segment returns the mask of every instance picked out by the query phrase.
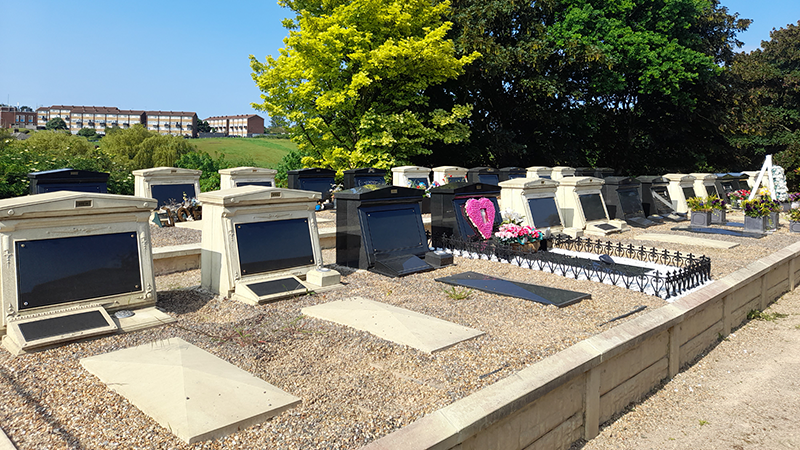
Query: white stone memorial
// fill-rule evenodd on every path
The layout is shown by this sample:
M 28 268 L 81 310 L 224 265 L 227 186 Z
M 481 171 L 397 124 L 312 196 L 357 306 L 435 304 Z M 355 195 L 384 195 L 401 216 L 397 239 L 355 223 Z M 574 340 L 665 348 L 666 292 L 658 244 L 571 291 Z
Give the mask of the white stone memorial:
M 556 180 L 560 180 L 566 177 L 574 177 L 576 169 L 571 167 L 561 166 L 557 166 L 552 168 L 551 173 L 551 179 Z
M 526 168 L 527 172 L 527 178 L 542 178 L 549 179 L 551 178 L 552 168 L 545 166 L 532 166 Z
M 433 173 L 433 181 L 442 185 L 457 181 L 462 181 L 466 182 L 466 178 L 468 170 L 467 168 L 455 166 L 440 166 L 432 169 Z
M 741 173 L 748 175 L 747 181 L 748 189 L 748 190 L 752 190 L 754 187 L 758 177 L 760 173 L 760 171 L 746 171 Z
M 687 203 L 687 199 L 695 196 L 694 186 L 695 178 L 694 176 L 685 174 L 671 173 L 663 176 L 669 180 L 668 190 L 672 204 L 674 210 L 679 213 L 688 213 L 689 209 Z
M 429 168 L 417 166 L 402 166 L 392 168 L 392 184 L 396 186 L 418 188 L 422 188 L 423 182 L 426 189 L 430 184 L 430 179 L 431 169 Z
M 91 336 L 141 328 L 172 321 L 170 317 L 151 308 L 157 300 L 150 239 L 149 217 L 156 204 L 155 199 L 120 195 L 59 191 L 45 194 L 0 200 L 0 244 L 4 258 L 0 267 L 2 320 L 3 345 L 14 354 Z M 110 317 L 109 312 L 137 309 L 133 316 L 121 319 Z
M 254 186 L 246 186 L 203 193 L 199 197 L 204 209 L 201 250 L 201 285 L 212 292 L 251 304 L 256 304 L 313 291 L 317 292 L 340 286 L 339 272 L 322 267 L 322 258 L 315 212 L 315 208 L 321 195 L 317 192 Z
M 716 186 L 716 175 L 709 173 L 691 173 L 690 175 L 694 177 L 693 188 L 694 196 L 704 198 L 706 198 L 710 195 L 717 195 Z
M 591 177 L 566 177 L 559 180 L 559 185 L 556 192 L 564 223 L 564 233 L 569 234 L 575 230 L 583 230 L 585 234 L 603 236 L 617 232 L 626 231 L 631 228 L 623 221 L 616 219 L 610 221 L 601 190 L 604 183 L 602 179 Z
M 275 177 L 278 171 L 274 169 L 252 167 L 235 167 L 237 168 L 219 169 L 220 179 L 220 189 L 226 189 L 244 186 L 250 186 L 275 187 Z
M 510 208 L 514 211 L 524 216 L 524 223 L 541 231 L 547 236 L 551 233 L 559 233 L 563 232 L 575 236 L 579 230 L 564 230 L 564 223 L 556 194 L 559 182 L 543 178 L 532 179 L 528 177 L 501 182 L 501 200 L 504 208 Z
M 181 203 L 185 198 L 189 199 L 197 196 L 200 192 L 199 179 L 202 172 L 197 170 L 169 167 L 159 167 L 155 168 L 137 170 L 133 171 L 135 196 L 142 197 L 155 198 L 158 202 L 157 208 L 172 203 Z

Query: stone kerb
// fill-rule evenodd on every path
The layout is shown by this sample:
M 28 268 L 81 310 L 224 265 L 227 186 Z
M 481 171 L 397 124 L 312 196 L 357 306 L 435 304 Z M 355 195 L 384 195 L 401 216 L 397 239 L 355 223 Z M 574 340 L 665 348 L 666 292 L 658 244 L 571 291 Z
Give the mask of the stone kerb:
M 500 449 L 545 448 L 566 448 L 578 438 L 591 439 L 597 435 L 600 423 L 621 411 L 632 401 L 637 401 L 666 378 L 676 375 L 680 367 L 690 362 L 716 342 L 720 334 L 725 335 L 745 320 L 748 310 L 764 308 L 784 292 L 795 289 L 800 255 L 800 243 L 796 243 L 746 266 L 704 288 L 664 306 L 583 341 L 367 445 L 366 449 L 460 449 L 481 448 L 486 445 Z

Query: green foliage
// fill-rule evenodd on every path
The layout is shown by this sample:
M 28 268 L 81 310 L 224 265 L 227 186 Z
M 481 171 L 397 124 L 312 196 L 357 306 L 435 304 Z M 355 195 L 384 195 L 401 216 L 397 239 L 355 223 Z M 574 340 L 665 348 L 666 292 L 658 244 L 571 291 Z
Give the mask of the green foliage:
M 253 160 L 255 166 L 265 168 L 276 168 L 284 156 L 289 152 L 298 148 L 295 143 L 285 139 L 277 139 L 270 137 L 257 137 L 253 138 L 206 138 L 191 140 L 195 147 L 201 152 L 206 152 L 213 157 L 217 157 L 222 154 L 231 159 L 242 160 Z
M 463 289 L 457 289 L 454 285 L 449 288 L 443 288 L 443 292 L 452 300 L 463 300 L 468 299 L 472 295 L 473 291 L 465 288 Z
M 56 117 L 47 121 L 45 126 L 46 130 L 67 130 L 67 126 L 65 121 L 61 117 Z
M 697 212 L 705 211 L 709 211 L 712 209 L 710 204 L 700 197 L 692 197 L 686 200 L 688 206 L 691 211 L 699 211 Z
M 128 129 L 112 128 L 102 140 L 102 148 L 108 153 L 128 159 L 132 164 L 133 170 L 155 167 L 173 167 L 180 157 L 197 149 L 183 137 L 159 134 L 145 129 L 141 124 L 137 124 Z
M 109 173 L 108 188 L 110 193 L 133 195 L 133 178 L 129 162 L 123 158 L 115 157 L 100 149 L 96 149 L 82 137 L 55 131 L 41 131 L 33 134 L 28 140 L 6 142 L 0 134 L 0 198 L 7 198 L 29 194 L 29 181 L 27 174 L 33 172 L 69 168 Z
M 288 171 L 295 170 L 303 168 L 302 160 L 303 154 L 298 150 L 293 150 L 284 156 L 277 168 L 277 172 L 275 180 L 277 187 L 288 187 Z
M 253 166 L 253 161 L 230 161 L 226 160 L 225 155 L 220 155 L 214 160 L 208 153 L 202 152 L 191 152 L 183 155 L 176 161 L 175 167 L 198 170 L 203 171 L 199 180 L 201 191 L 204 192 L 211 191 L 220 189 L 220 175 L 218 171 L 221 169 L 244 166 Z
M 795 222 L 800 222 L 800 209 L 794 208 L 789 211 L 789 215 L 790 221 Z
M 668 0 L 614 0 L 601 2 L 585 0 L 555 0 L 543 2 L 519 2 L 512 0 L 463 0 L 452 4 L 453 36 L 457 48 L 463 55 L 478 50 L 484 57 L 467 67 L 465 76 L 444 86 L 440 95 L 430 94 L 437 104 L 449 105 L 451 94 L 473 105 L 470 143 L 459 145 L 455 151 L 435 149 L 432 157 L 414 159 L 414 163 L 429 166 L 449 164 L 457 157 L 460 165 L 521 166 L 538 165 L 609 166 L 621 174 L 661 173 L 680 169 L 690 171 L 731 159 L 720 130 L 729 95 L 723 79 L 724 67 L 733 54 L 735 32 L 745 29 L 749 22 L 735 19 L 718 1 Z
M 204 120 L 198 119 L 197 122 L 197 131 L 200 132 L 204 133 L 208 133 L 212 132 L 212 129 L 208 122 Z
M 800 50 L 800 22 L 770 32 L 771 40 L 762 42 L 762 48 L 749 53 L 738 54 L 732 67 L 737 94 L 729 140 L 737 148 L 760 159 L 767 154 L 775 154 L 774 162 L 785 169 L 788 188 L 796 191 L 800 186 L 800 175 L 796 170 L 800 165 Z
M 758 320 L 769 321 L 771 322 L 777 319 L 784 318 L 788 317 L 788 314 L 779 313 L 775 312 L 776 313 L 771 313 L 763 312 L 759 310 L 751 310 L 747 315 L 747 320 Z
M 290 33 L 277 59 L 269 55 L 263 64 L 251 56 L 253 77 L 262 92 L 263 104 L 252 104 L 255 108 L 267 111 L 271 117 L 285 117 L 291 125 L 290 132 L 304 157 L 302 163 L 307 166 L 334 168 L 341 177 L 343 170 L 367 166 L 388 169 L 417 155 L 430 153 L 429 145 L 435 142 L 447 144 L 462 142 L 468 138 L 469 130 L 461 121 L 470 116 L 471 106 L 454 104 L 434 108 L 428 106 L 427 88 L 456 77 L 463 72 L 463 67 L 478 57 L 478 53 L 471 52 L 460 58 L 455 58 L 453 43 L 444 37 L 452 25 L 442 19 L 449 6 L 447 1 L 433 5 L 428 0 L 355 0 L 351 1 L 285 0 L 280 3 L 296 12 L 297 17 L 283 21 Z
M 87 128 L 85 127 L 80 129 L 77 133 L 78 136 L 82 136 L 87 138 L 91 138 L 96 137 L 97 134 L 94 128 Z

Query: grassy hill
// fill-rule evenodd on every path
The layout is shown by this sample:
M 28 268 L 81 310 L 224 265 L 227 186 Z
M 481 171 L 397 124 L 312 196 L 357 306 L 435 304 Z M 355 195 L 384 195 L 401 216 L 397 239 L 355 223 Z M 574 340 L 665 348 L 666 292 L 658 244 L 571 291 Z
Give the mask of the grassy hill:
M 215 158 L 220 154 L 224 154 L 227 160 L 232 161 L 252 159 L 257 167 L 270 168 L 276 168 L 285 154 L 292 150 L 296 149 L 296 145 L 288 139 L 254 138 L 205 138 L 192 140 L 192 142 L 201 152 L 206 152 Z

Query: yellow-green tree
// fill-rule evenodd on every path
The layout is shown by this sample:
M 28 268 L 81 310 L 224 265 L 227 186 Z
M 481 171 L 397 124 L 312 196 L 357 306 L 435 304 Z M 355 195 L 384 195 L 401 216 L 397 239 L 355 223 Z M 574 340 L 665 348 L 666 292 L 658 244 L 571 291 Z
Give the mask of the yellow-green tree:
M 264 63 L 250 56 L 254 79 L 262 92 L 262 102 L 252 105 L 274 116 L 286 117 L 294 140 L 303 154 L 302 165 L 332 168 L 340 174 L 343 170 L 368 166 L 387 169 L 416 155 L 429 153 L 427 146 L 433 142 L 456 143 L 468 139 L 469 129 L 461 122 L 470 116 L 471 106 L 458 104 L 454 97 L 447 108 L 432 109 L 428 105 L 427 88 L 455 78 L 463 73 L 464 66 L 478 57 L 476 52 L 457 59 L 452 42 L 445 37 L 452 24 L 442 20 L 450 5 L 447 1 L 435 4 L 428 0 L 282 0 L 280 4 L 293 10 L 297 16 L 283 21 L 289 33 L 277 59 L 269 55 Z

